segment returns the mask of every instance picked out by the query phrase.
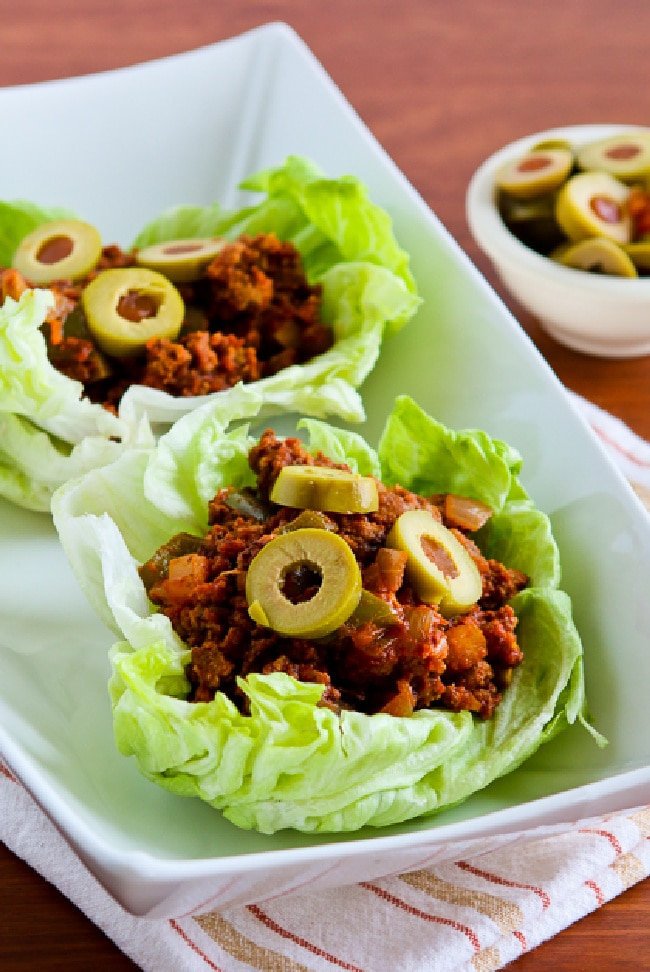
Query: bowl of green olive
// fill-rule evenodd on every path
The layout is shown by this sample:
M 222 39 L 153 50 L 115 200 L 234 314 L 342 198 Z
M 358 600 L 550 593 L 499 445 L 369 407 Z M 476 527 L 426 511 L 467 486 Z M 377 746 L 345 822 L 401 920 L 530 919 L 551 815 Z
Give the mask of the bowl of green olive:
M 516 301 L 536 319 L 555 340 L 580 352 L 605 357 L 634 357 L 650 354 L 650 128 L 619 125 L 581 125 L 544 131 L 515 141 L 490 156 L 475 172 L 467 190 L 466 213 L 472 236 Z

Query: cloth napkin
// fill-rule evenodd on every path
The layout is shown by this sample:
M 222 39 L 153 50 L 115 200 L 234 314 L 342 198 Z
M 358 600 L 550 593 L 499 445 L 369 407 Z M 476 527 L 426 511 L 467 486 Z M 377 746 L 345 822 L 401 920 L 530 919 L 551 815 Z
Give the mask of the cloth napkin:
M 146 972 L 329 972 L 339 969 L 351 972 L 489 972 L 497 971 L 650 874 L 650 804 L 615 813 L 496 837 L 463 842 L 440 862 L 424 860 L 417 871 L 327 891 L 309 891 L 220 910 L 206 909 L 171 919 L 136 918 L 123 910 L 94 878 L 10 770 L 0 760 L 0 840 L 62 892 Z M 643 499 L 650 498 L 650 447 L 619 420 L 578 396 L 571 398 Z

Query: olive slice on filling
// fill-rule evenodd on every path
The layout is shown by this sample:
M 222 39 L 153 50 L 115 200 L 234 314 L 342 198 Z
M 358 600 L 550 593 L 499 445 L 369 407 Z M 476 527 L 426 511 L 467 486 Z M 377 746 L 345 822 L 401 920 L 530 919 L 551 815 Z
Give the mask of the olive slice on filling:
M 346 622 L 356 627 L 371 622 L 380 627 L 385 627 L 394 624 L 398 619 L 397 611 L 389 602 L 375 594 L 364 589 L 361 593 L 359 603 Z
M 162 274 L 143 268 L 113 268 L 102 272 L 82 290 L 81 301 L 91 334 L 101 350 L 109 356 L 126 357 L 137 354 L 151 337 L 158 336 L 174 340 L 180 332 L 185 312 L 183 299 L 174 285 Z
M 452 532 L 425 510 L 410 510 L 398 516 L 386 540 L 386 546 L 407 552 L 406 578 L 423 602 L 438 605 L 442 614 L 448 616 L 467 612 L 482 596 L 482 581 L 477 566 L 467 550 Z
M 184 239 L 172 240 L 142 248 L 136 254 L 136 262 L 141 266 L 158 271 L 176 283 L 189 282 L 199 278 L 208 264 L 214 259 L 223 248 L 226 241 L 219 238 Z
M 280 505 L 296 508 L 343 513 L 364 513 L 373 512 L 378 509 L 378 494 L 376 481 L 372 478 L 347 471 L 328 467 L 301 465 L 290 465 L 282 468 L 275 482 L 270 494 L 271 501 Z
M 102 251 L 102 242 L 100 234 L 94 226 L 73 218 L 47 222 L 36 228 L 24 237 L 17 248 L 12 261 L 12 266 L 31 282 L 36 285 L 46 285 L 55 280 L 69 279 L 77 280 L 83 277 L 96 266 Z
M 279 535 L 267 543 L 252 560 L 246 575 L 246 595 L 250 617 L 257 623 L 270 628 L 287 637 L 314 639 L 326 636 L 341 626 L 358 606 L 362 588 L 361 571 L 352 550 L 340 535 L 316 528 L 305 528 Z
M 505 163 L 498 169 L 495 178 L 497 187 L 520 199 L 530 199 L 549 192 L 561 185 L 566 180 L 573 165 L 573 153 L 565 148 L 546 148 L 532 150 L 522 157 Z
M 621 245 L 630 241 L 632 229 L 631 218 L 625 206 L 630 190 L 624 183 L 607 173 L 594 171 L 580 173 L 570 178 L 559 191 L 556 203 L 556 218 L 569 240 L 576 242 L 590 237 L 599 236 L 608 238 Z

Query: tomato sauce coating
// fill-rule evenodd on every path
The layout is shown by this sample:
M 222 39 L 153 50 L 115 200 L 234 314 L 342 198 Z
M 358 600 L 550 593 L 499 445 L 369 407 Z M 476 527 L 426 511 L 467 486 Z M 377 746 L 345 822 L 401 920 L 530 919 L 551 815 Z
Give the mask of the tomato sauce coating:
M 250 673 L 285 672 L 300 680 L 324 685 L 321 703 L 337 711 L 352 709 L 369 714 L 380 712 L 407 717 L 420 708 L 440 707 L 455 711 L 468 710 L 485 719 L 492 715 L 523 656 L 515 634 L 517 619 L 508 601 L 528 583 L 524 574 L 483 556 L 467 530 L 446 522 L 474 559 L 483 582 L 483 596 L 467 613 L 445 619 L 434 605 L 423 603 L 405 580 L 406 553 L 383 546 L 395 519 L 409 509 L 424 509 L 445 523 L 445 496 L 425 498 L 399 486 L 389 488 L 378 481 L 379 510 L 365 514 L 315 513 L 323 529 L 336 531 L 349 544 L 360 566 L 364 590 L 380 599 L 390 610 L 359 619 L 354 615 L 332 635 L 322 638 L 287 638 L 251 620 L 245 594 L 246 570 L 259 550 L 305 512 L 268 502 L 273 483 L 283 465 L 299 464 L 346 467 L 318 454 L 312 458 L 298 438 L 279 439 L 269 429 L 249 454 L 249 463 L 258 480 L 256 490 L 221 489 L 209 505 L 209 530 L 204 538 L 178 534 L 139 569 L 151 601 L 168 616 L 176 632 L 192 651 L 187 671 L 193 701 L 208 701 L 221 690 L 246 712 L 246 700 L 236 681 Z M 295 579 L 295 598 L 313 594 L 314 576 Z
M 54 281 L 49 287 L 55 297 L 55 306 L 43 326 L 50 362 L 61 372 L 84 385 L 85 396 L 115 412 L 127 387 L 137 383 L 161 390 L 178 397 L 205 395 L 272 375 L 289 366 L 303 363 L 328 350 L 333 344 L 332 328 L 321 320 L 321 285 L 307 282 L 298 250 L 289 242 L 279 240 L 273 233 L 245 236 L 225 245 L 196 281 L 177 285 L 186 306 L 186 317 L 177 341 L 153 336 L 133 359 L 113 359 L 100 352 L 88 330 L 80 301 L 83 288 L 103 270 L 135 266 L 135 252 L 125 252 L 115 245 L 104 247 L 97 267 L 82 281 Z M 14 269 L 0 270 L 0 304 L 8 294 L 15 299 L 31 284 Z

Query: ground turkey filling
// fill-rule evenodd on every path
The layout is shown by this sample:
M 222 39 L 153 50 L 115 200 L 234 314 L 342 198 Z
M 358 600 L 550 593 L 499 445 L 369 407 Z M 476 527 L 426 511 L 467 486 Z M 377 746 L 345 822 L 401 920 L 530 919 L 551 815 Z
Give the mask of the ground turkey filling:
M 486 719 L 492 715 L 523 656 L 515 635 L 517 619 L 508 601 L 527 584 L 526 576 L 482 555 L 468 533 L 445 514 L 447 496 L 424 498 L 398 486 L 388 488 L 379 482 L 379 511 L 367 514 L 319 514 L 324 528 L 338 532 L 349 544 L 361 568 L 364 589 L 388 602 L 393 612 L 390 623 L 346 621 L 333 635 L 317 639 L 284 637 L 250 619 L 245 594 L 246 571 L 256 553 L 304 511 L 270 504 L 269 492 L 283 465 L 306 464 L 349 469 L 319 454 L 312 458 L 297 438 L 279 439 L 268 430 L 249 454 L 249 463 L 257 478 L 257 489 L 219 491 L 209 506 L 209 529 L 204 539 L 181 534 L 173 538 L 139 569 L 151 600 L 169 618 L 176 633 L 192 650 L 187 672 L 193 701 L 208 701 L 221 690 L 246 713 L 246 698 L 237 685 L 237 678 L 252 673 L 285 672 L 299 680 L 324 685 L 321 704 L 338 711 L 344 709 L 407 716 L 417 709 L 435 707 L 456 711 L 469 710 Z M 410 509 L 426 509 L 450 528 L 470 552 L 482 577 L 482 597 L 466 614 L 444 619 L 435 607 L 422 602 L 404 581 L 405 553 L 382 546 L 397 516 Z M 294 577 L 295 599 L 313 597 L 314 577 Z
M 135 252 L 126 252 L 115 246 L 105 247 L 97 267 L 81 282 L 57 281 L 48 286 L 55 296 L 55 304 L 43 327 L 51 363 L 61 372 L 84 385 L 85 396 L 115 412 L 125 390 L 134 383 L 160 389 L 174 396 L 195 396 L 221 391 L 240 382 L 251 382 L 274 374 L 291 365 L 300 364 L 329 349 L 333 343 L 332 328 L 320 320 L 321 286 L 308 284 L 298 250 L 289 242 L 280 241 L 273 233 L 242 237 L 225 245 L 196 282 L 177 285 L 186 306 L 186 316 L 177 341 L 155 337 L 149 340 L 137 357 L 126 359 L 109 358 L 97 348 L 88 330 L 80 301 L 83 288 L 103 270 L 135 266 Z M 16 300 L 31 285 L 16 269 L 0 269 L 0 305 L 8 295 Z

